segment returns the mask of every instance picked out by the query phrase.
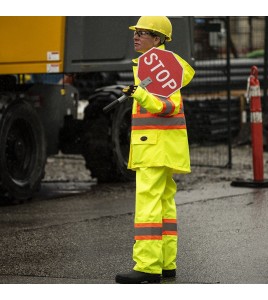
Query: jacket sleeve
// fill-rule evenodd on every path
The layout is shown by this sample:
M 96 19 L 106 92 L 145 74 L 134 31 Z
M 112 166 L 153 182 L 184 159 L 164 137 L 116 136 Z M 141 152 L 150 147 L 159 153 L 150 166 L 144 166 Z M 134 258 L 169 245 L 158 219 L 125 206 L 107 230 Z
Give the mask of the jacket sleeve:
M 177 58 L 181 64 L 183 68 L 183 78 L 182 87 L 183 87 L 189 84 L 189 82 L 193 79 L 195 72 L 193 68 L 183 59 L 178 55 L 176 53 Z
M 150 113 L 168 117 L 173 115 L 179 111 L 181 102 L 181 98 L 180 91 L 175 92 L 172 96 L 168 98 L 160 97 L 154 95 L 150 93 L 146 90 L 138 86 L 138 87 L 133 95 L 134 99 L 144 108 Z
M 138 87 L 133 96 L 134 99 L 144 108 L 151 113 L 155 114 L 160 113 L 162 112 L 163 108 L 163 104 L 161 100 L 159 98 L 148 92 L 144 89 L 139 86 Z

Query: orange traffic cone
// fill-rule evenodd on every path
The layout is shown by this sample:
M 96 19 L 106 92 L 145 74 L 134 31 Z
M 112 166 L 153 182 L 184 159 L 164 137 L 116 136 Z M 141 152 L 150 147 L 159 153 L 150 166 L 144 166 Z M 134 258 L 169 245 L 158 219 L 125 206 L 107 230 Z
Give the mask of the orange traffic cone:
M 248 79 L 248 87 L 247 92 L 250 103 L 250 117 L 251 127 L 252 149 L 253 171 L 254 180 L 244 181 L 235 181 L 231 182 L 231 186 L 258 187 L 268 187 L 268 181 L 264 180 L 263 155 L 263 133 L 262 114 L 261 101 L 260 86 L 258 78 L 258 69 L 256 66 L 252 66 L 250 75 Z

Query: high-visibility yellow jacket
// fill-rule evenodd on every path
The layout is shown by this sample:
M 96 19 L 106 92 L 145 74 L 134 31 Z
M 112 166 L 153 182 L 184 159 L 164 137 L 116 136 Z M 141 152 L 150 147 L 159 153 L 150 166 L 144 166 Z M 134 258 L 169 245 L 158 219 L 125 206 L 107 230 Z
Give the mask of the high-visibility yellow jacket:
M 173 169 L 173 173 L 190 173 L 190 158 L 186 123 L 183 108 L 183 103 L 180 90 L 172 94 L 169 98 L 165 98 L 153 95 L 143 88 L 138 87 L 133 95 L 132 122 L 131 140 L 129 157 L 128 168 L 134 170 L 141 167 L 160 167 L 165 166 Z M 175 53 L 175 55 L 183 67 L 183 76 L 182 87 L 186 86 L 192 79 L 195 72 L 189 64 Z M 137 76 L 137 66 L 133 66 L 133 72 L 135 85 L 139 85 L 140 81 Z M 165 49 L 164 45 L 160 45 L 159 49 Z M 138 59 L 132 61 L 137 64 Z

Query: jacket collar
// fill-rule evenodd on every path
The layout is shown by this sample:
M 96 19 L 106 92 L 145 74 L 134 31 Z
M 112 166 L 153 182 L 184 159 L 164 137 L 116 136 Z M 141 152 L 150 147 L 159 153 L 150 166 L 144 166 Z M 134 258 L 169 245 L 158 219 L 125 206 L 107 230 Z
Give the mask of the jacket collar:
M 163 44 L 158 47 L 156 48 L 163 50 L 165 50 L 165 45 Z M 136 58 L 132 60 L 133 63 L 138 64 L 138 59 L 140 58 Z

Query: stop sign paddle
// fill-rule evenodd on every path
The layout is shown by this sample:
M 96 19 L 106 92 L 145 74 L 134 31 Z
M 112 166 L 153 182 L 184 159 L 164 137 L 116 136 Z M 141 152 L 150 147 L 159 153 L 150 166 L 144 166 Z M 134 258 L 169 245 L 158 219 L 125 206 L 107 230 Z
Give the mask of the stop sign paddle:
M 146 88 L 150 93 L 160 96 L 164 97 L 168 97 L 178 90 L 182 87 L 183 72 L 183 68 L 180 63 L 175 56 L 173 52 L 156 48 L 152 48 L 140 56 L 138 60 L 138 78 L 142 81 L 147 78 L 150 77 L 152 81 Z
M 138 60 L 138 77 L 141 81 L 139 85 L 140 86 L 147 89 L 150 93 L 167 98 L 182 87 L 183 69 L 180 63 L 175 56 L 173 52 L 156 48 L 152 48 L 145 53 L 140 56 Z M 103 108 L 103 112 L 107 112 L 120 103 L 124 102 L 129 96 L 124 95 L 122 96 Z

